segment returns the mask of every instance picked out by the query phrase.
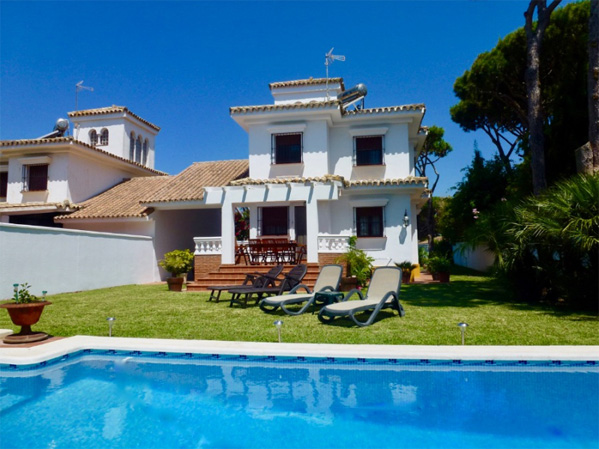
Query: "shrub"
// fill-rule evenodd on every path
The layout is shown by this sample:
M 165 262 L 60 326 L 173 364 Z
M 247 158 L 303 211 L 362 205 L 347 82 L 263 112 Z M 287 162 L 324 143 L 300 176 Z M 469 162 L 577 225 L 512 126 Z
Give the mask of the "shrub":
M 347 252 L 336 260 L 336 263 L 346 263 L 349 275 L 356 277 L 359 286 L 365 287 L 371 276 L 373 266 L 374 258 L 367 256 L 365 252 L 356 248 L 357 238 L 356 236 L 351 236 L 349 242 L 349 247 Z
M 190 250 L 186 249 L 187 250 L 175 250 L 165 254 L 163 259 L 158 263 L 162 268 L 171 273 L 172 277 L 178 277 L 189 272 L 193 266 L 194 255 Z
M 451 261 L 447 257 L 439 256 L 434 256 L 429 258 L 428 265 L 428 271 L 432 273 L 446 273 L 450 271 L 451 265 Z

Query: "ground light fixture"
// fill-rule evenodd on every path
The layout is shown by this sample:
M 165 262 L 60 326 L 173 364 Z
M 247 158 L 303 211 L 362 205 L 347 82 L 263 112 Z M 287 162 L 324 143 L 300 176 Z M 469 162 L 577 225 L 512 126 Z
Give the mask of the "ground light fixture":
M 115 317 L 108 317 L 106 320 L 108 321 L 109 327 L 109 337 L 112 337 L 112 330 L 113 324 L 116 319 Z
M 465 333 L 466 329 L 468 326 L 468 324 L 463 322 L 459 322 L 461 323 L 458 323 L 458 327 L 460 327 L 461 333 L 461 337 L 462 345 L 465 345 Z
M 278 334 L 278 342 L 281 343 L 281 330 L 283 323 L 283 321 L 281 320 L 277 320 L 272 323 L 276 326 Z
M 13 286 L 15 295 L 14 296 L 16 301 L 18 301 L 18 285 L 20 284 L 17 283 L 13 284 Z

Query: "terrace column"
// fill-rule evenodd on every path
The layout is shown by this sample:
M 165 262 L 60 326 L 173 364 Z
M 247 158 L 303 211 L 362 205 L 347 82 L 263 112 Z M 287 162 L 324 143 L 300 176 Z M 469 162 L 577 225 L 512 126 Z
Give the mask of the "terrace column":
M 314 195 L 310 195 L 310 197 L 306 202 L 306 229 L 307 263 L 318 263 L 318 238 L 319 226 L 318 207 L 318 203 Z
M 221 211 L 221 225 L 222 247 L 222 264 L 235 264 L 235 228 L 234 209 L 232 203 L 224 202 Z

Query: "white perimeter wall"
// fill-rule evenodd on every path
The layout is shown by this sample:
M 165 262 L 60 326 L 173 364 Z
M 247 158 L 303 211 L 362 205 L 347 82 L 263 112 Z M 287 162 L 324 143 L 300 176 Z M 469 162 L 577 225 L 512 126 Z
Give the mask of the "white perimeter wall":
M 45 289 L 51 294 L 131 284 L 141 284 L 160 281 L 153 244 L 153 240 L 149 237 L 125 235 L 8 224 L 0 224 L 0 299 L 12 299 L 14 283 L 28 283 L 32 286 L 31 293 L 38 295 Z
M 462 243 L 459 243 L 453 247 L 453 255 L 454 263 L 457 265 L 473 269 L 479 271 L 487 271 L 493 265 L 495 257 L 493 253 L 484 247 L 477 247 L 475 250 L 465 249 Z

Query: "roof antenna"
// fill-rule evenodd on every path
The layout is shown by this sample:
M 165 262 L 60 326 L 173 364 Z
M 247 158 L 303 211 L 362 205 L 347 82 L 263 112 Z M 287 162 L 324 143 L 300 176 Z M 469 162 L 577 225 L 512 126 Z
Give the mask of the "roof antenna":
M 341 55 L 334 55 L 332 54 L 334 47 L 330 49 L 330 50 L 325 56 L 326 78 L 326 90 L 327 102 L 330 98 L 329 93 L 329 74 L 328 69 L 330 64 L 332 64 L 334 60 L 345 61 L 345 56 Z
M 88 90 L 92 92 L 94 91 L 93 87 L 91 87 L 83 86 L 83 80 L 80 81 L 80 82 L 76 84 L 76 88 L 75 107 L 75 111 L 78 111 L 78 95 L 79 91 L 84 90 Z

